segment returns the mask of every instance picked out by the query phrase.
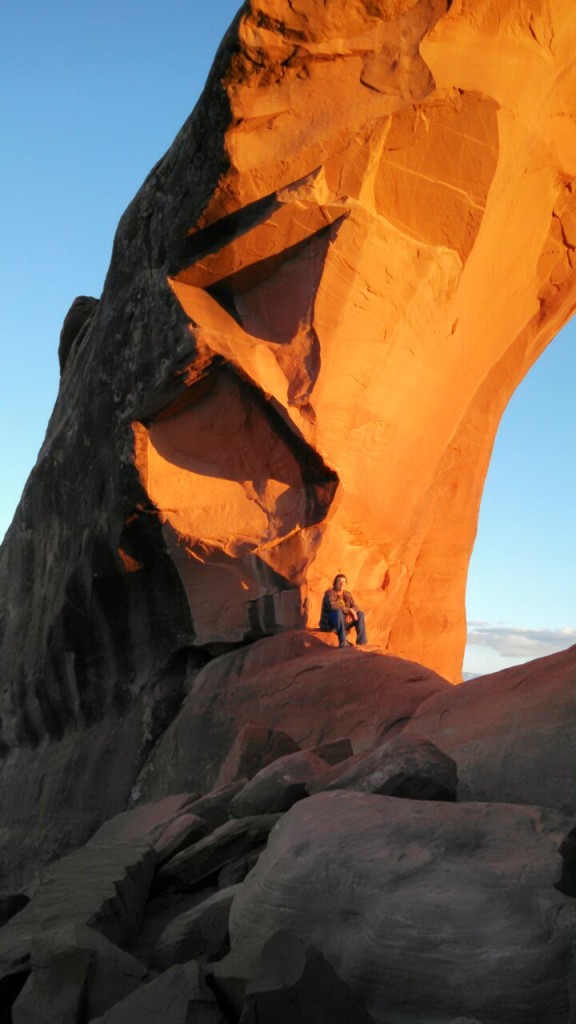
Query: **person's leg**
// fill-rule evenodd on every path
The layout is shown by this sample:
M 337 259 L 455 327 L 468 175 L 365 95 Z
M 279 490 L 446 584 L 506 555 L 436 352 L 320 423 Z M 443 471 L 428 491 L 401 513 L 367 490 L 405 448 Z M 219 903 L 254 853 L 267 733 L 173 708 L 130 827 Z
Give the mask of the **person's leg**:
M 365 617 L 363 611 L 358 611 L 357 613 L 358 619 L 353 623 L 357 636 L 356 645 L 362 645 L 367 643 L 366 629 L 365 624 Z
M 346 636 L 346 627 L 344 615 L 340 608 L 329 612 L 329 620 L 331 628 L 336 631 L 339 640 L 339 644 L 341 647 L 349 645 Z

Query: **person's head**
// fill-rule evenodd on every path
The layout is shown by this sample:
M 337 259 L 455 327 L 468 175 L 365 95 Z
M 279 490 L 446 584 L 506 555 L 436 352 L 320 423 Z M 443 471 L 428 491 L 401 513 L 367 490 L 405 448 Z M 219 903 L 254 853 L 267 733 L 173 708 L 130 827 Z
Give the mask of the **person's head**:
M 335 576 L 333 583 L 334 590 L 338 591 L 342 591 L 345 587 L 347 583 L 347 577 L 343 574 L 340 573 Z

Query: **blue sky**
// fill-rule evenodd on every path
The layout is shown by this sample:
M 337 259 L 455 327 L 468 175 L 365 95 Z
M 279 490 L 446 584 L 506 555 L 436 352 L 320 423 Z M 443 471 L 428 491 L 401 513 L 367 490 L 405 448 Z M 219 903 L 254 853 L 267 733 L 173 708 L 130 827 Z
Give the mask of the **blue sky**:
M 99 4 L 81 5 L 75 0 L 21 0 L 17 7 L 5 5 L 0 20 L 0 131 L 5 155 L 0 166 L 0 225 L 3 243 L 0 255 L 0 397 L 4 430 L 0 447 L 0 538 L 7 528 L 41 444 L 58 387 L 57 346 L 62 321 L 72 299 L 79 294 L 100 295 L 110 256 L 114 231 L 123 210 L 193 108 L 222 35 L 239 6 L 236 0 L 218 0 L 210 6 L 199 0 L 169 7 L 152 0 L 100 0 Z M 576 500 L 576 329 L 573 322 L 554 341 L 518 389 L 507 410 L 499 432 L 482 505 L 478 538 L 470 569 L 467 603 L 471 637 L 464 668 L 470 674 L 493 671 L 576 642 L 576 544 L 574 527 Z

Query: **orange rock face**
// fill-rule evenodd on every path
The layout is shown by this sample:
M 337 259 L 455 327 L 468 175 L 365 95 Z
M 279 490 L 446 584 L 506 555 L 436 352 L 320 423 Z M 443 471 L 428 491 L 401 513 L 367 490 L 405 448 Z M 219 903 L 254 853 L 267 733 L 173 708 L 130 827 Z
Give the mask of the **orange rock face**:
M 458 681 L 465 636 L 464 588 L 485 475 L 500 417 L 513 390 L 576 306 L 575 250 L 576 242 L 576 23 L 572 0 L 419 0 L 331 0 L 250 0 L 237 20 L 219 70 L 229 112 L 224 130 L 225 168 L 169 268 L 170 287 L 189 320 L 195 355 L 178 369 L 182 386 L 177 401 L 134 424 L 139 475 L 164 524 L 164 538 L 186 589 L 198 645 L 238 641 L 280 627 L 317 623 L 322 592 L 336 571 L 342 569 L 367 616 L 369 639 Z

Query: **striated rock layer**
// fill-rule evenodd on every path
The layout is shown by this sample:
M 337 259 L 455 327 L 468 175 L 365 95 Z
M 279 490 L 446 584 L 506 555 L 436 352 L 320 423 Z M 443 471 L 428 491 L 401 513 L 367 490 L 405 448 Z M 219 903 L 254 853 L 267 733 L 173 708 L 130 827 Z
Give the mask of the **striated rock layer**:
M 13 787 L 26 774 L 26 807 L 36 789 L 47 810 L 66 805 L 71 745 L 79 778 L 91 778 L 74 842 L 124 805 L 133 781 L 186 695 L 186 681 L 215 653 L 278 631 L 317 622 L 322 589 L 341 568 L 366 612 L 372 642 L 458 682 L 464 639 L 464 586 L 483 482 L 499 417 L 518 382 L 573 310 L 575 299 L 576 200 L 575 20 L 570 0 L 387 0 L 248 0 L 226 35 L 199 105 L 121 219 L 102 298 L 76 300 L 65 320 L 60 344 L 61 388 L 42 450 L 0 554 L 2 722 L 0 736 L 3 788 L 9 810 L 18 799 Z M 110 788 L 99 786 L 95 765 L 104 760 L 115 781 Z M 113 718 L 115 757 L 105 758 Z

